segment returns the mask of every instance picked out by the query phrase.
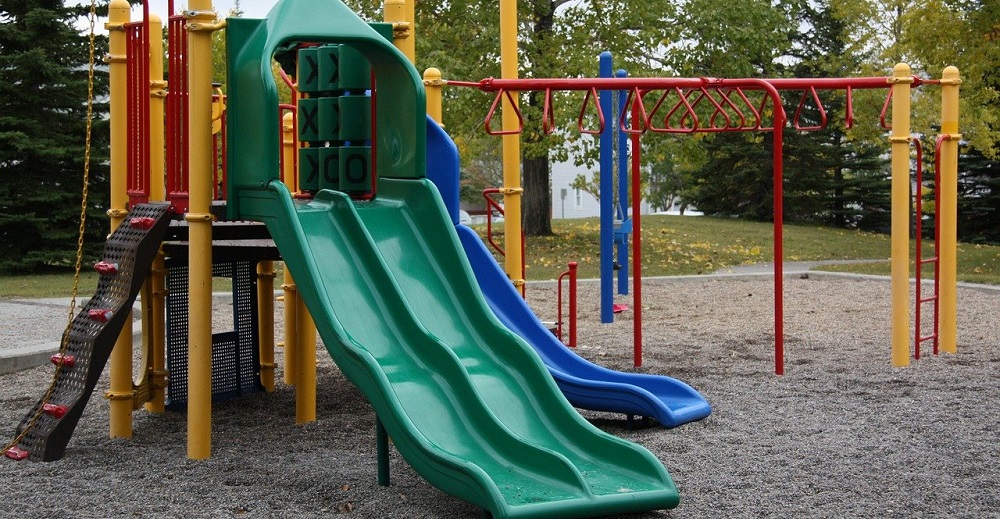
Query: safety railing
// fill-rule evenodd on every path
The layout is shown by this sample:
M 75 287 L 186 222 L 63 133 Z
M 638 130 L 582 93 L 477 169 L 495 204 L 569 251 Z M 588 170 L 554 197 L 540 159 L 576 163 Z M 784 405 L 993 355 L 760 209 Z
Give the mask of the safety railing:
M 563 282 L 564 278 L 568 278 L 568 342 L 565 344 L 570 347 L 576 347 L 577 343 L 577 262 L 569 262 L 567 270 L 560 274 L 558 278 L 557 305 L 558 310 L 557 315 L 557 336 L 561 342 L 563 339 L 563 326 L 564 322 L 563 313 Z
M 494 211 L 501 216 L 505 216 L 504 207 L 492 197 L 492 195 L 501 194 L 502 190 L 498 188 L 489 188 L 482 191 L 486 204 L 486 215 L 487 233 L 486 231 L 487 242 L 503 257 L 507 256 L 504 248 L 494 240 L 493 233 L 493 215 Z M 525 246 L 522 232 L 521 249 L 521 256 L 522 260 L 521 269 L 521 275 L 523 280 L 526 270 L 524 248 Z
M 168 45 L 169 51 L 167 63 L 169 86 L 165 102 L 166 122 L 166 187 L 168 199 L 177 213 L 187 212 L 189 205 L 189 164 L 187 153 L 189 144 L 188 127 L 189 100 L 186 55 L 187 42 L 186 19 L 183 15 L 171 15 L 168 21 Z
M 148 202 L 150 197 L 149 175 L 150 167 L 150 148 L 149 144 L 150 108 L 149 44 L 147 38 L 147 22 L 139 21 L 124 24 L 126 51 L 127 114 L 126 123 L 128 136 L 126 158 L 126 186 L 129 203 L 135 205 Z

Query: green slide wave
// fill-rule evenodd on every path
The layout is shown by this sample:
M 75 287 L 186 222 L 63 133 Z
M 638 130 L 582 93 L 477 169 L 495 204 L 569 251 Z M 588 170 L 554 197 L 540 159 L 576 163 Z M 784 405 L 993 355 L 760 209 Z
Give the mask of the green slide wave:
M 530 347 L 499 324 L 485 306 L 435 189 L 425 180 L 381 180 L 378 201 L 354 203 L 343 193 L 322 191 L 309 203 L 294 203 L 285 186 L 275 180 L 267 190 L 245 190 L 238 195 L 244 215 L 266 222 L 333 359 L 371 402 L 402 455 L 417 472 L 438 488 L 488 510 L 495 517 L 577 517 L 676 507 L 677 490 L 661 463 L 642 447 L 605 434 L 582 419 L 565 400 Z

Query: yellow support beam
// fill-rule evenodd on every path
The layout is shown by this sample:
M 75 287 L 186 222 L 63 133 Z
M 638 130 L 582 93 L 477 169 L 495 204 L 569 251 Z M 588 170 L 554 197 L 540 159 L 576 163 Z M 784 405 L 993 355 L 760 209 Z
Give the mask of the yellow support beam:
M 897 367 L 908 366 L 910 357 L 909 252 L 910 148 L 910 100 L 912 77 L 909 65 L 900 63 L 893 68 L 892 85 L 892 130 L 889 138 L 891 147 L 891 296 L 892 303 L 891 312 L 892 325 L 891 344 L 891 364 Z
M 212 82 L 212 31 L 218 28 L 211 0 L 191 0 L 185 15 L 187 19 L 189 102 L 189 149 L 190 185 L 189 212 L 185 217 L 189 227 L 189 266 L 188 409 L 188 431 L 187 454 L 190 459 L 205 459 L 211 456 L 212 374 L 212 224 L 211 203 L 213 199 Z
M 295 382 L 296 390 L 296 423 L 300 424 L 316 421 L 316 360 L 317 330 L 314 322 L 301 297 L 297 298 L 296 323 L 298 341 L 296 358 L 296 378 Z
M 502 152 L 504 185 L 505 239 L 505 257 L 504 270 L 523 296 L 524 284 L 522 277 L 522 235 L 520 134 L 504 134 L 502 138 Z M 516 79 L 518 75 L 517 30 L 517 0 L 500 0 L 500 16 L 501 75 L 502 79 Z M 518 127 L 518 119 L 515 110 L 518 99 L 514 96 L 515 107 L 504 107 L 502 111 L 502 130 L 513 131 Z
M 415 63 L 415 9 L 414 0 L 385 0 L 383 4 L 383 21 L 393 25 L 393 44 L 409 59 L 411 63 Z
M 434 121 L 443 126 L 442 102 L 442 94 L 443 86 L 447 84 L 442 78 L 442 74 L 440 70 L 432 67 L 425 70 L 423 77 L 423 83 L 425 87 L 426 95 L 426 107 L 427 113 Z
M 939 157 L 940 163 L 940 207 L 935 209 L 940 212 L 939 289 L 939 350 L 950 353 L 956 353 L 957 349 L 957 172 L 959 135 L 959 89 L 961 82 L 959 71 L 956 67 L 950 66 L 943 70 L 941 85 L 942 104 L 941 133 L 945 139 L 942 143 Z
M 165 255 L 161 249 L 154 261 L 150 280 L 146 282 L 151 284 L 151 313 L 143 317 L 143 328 L 149 332 L 143 335 L 149 338 L 149 353 L 152 358 L 152 370 L 150 400 L 144 405 L 147 411 L 153 413 L 163 413 L 165 409 L 165 389 L 167 382 L 167 373 L 165 367 L 165 280 L 166 274 Z M 149 181 L 151 201 L 162 201 L 166 200 L 164 145 L 164 106 L 167 83 L 163 79 L 163 39 L 159 37 L 149 37 L 150 49 L 149 71 L 150 77 L 150 164 Z M 149 30 L 151 35 L 162 35 L 162 22 L 159 16 L 151 14 L 149 18 Z
M 149 334 L 153 341 L 151 349 L 152 361 L 152 384 L 150 398 L 145 407 L 148 412 L 155 413 L 163 413 L 165 409 L 165 391 L 168 374 L 165 363 L 165 297 L 167 293 L 165 283 L 167 271 L 165 263 L 165 254 L 161 249 L 153 263 L 151 272 L 152 294 L 152 310 L 150 318 L 144 321 L 144 327 L 148 325 L 151 329 Z
M 294 385 L 296 380 L 296 353 L 298 348 L 297 321 L 298 296 L 297 288 L 287 264 L 283 267 L 283 283 L 281 287 L 283 291 L 284 313 L 283 370 L 283 382 L 288 385 Z M 283 116 L 282 127 L 282 177 L 292 192 L 298 191 L 298 187 L 292 179 L 296 179 L 295 160 L 297 150 L 296 131 L 293 114 L 287 113 Z
M 112 0 L 109 6 L 109 21 L 105 27 L 109 32 L 109 54 L 107 59 L 109 68 L 111 176 L 110 208 L 109 213 L 112 233 L 123 222 L 127 212 L 127 152 L 128 148 L 127 121 L 127 89 L 126 53 L 127 43 L 123 25 L 130 21 L 130 4 L 125 0 Z M 106 396 L 110 401 L 109 433 L 111 438 L 130 438 L 132 434 L 133 387 L 132 382 L 132 318 L 130 313 L 110 355 L 110 386 Z
M 259 346 L 260 380 L 262 385 L 267 392 L 274 392 L 275 382 L 275 364 L 274 357 L 275 353 L 274 332 L 274 280 L 276 276 L 274 262 L 269 260 L 260 262 L 257 266 L 257 273 Z

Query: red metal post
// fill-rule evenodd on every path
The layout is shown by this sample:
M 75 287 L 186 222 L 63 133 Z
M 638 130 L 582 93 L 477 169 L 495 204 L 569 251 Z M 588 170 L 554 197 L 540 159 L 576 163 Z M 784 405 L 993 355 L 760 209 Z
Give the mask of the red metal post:
M 786 117 L 777 91 L 772 90 L 772 98 L 775 104 L 773 127 L 773 174 L 774 196 L 774 223 L 773 227 L 774 257 L 774 322 L 775 344 L 775 375 L 782 375 L 784 371 L 783 310 L 783 131 L 786 121 Z
M 569 275 L 569 270 L 560 273 L 557 279 L 557 309 L 556 332 L 557 337 L 561 342 L 563 339 L 563 314 L 562 310 L 563 306 L 563 279 Z
M 577 272 L 578 262 L 568 262 L 569 272 L 569 307 L 568 311 L 569 317 L 569 347 L 577 347 L 577 284 L 578 274 Z
M 641 146 L 640 141 L 641 133 L 630 133 L 632 155 L 631 160 L 632 172 L 632 219 L 633 225 L 632 238 L 633 299 L 633 357 L 634 367 L 641 367 L 643 359 L 642 342 L 642 267 L 641 244 L 641 175 Z M 632 102 L 632 109 L 633 127 L 635 124 L 634 120 L 642 116 L 642 101 L 641 96 L 637 96 Z

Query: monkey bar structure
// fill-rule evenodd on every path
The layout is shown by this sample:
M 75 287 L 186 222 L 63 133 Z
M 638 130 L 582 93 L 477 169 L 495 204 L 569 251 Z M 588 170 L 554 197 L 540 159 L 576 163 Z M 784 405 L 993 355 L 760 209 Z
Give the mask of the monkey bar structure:
M 584 99 L 577 117 L 577 131 L 598 136 L 611 123 L 633 138 L 633 183 L 638 183 L 638 137 L 648 132 L 677 134 L 737 132 L 772 132 L 774 208 L 773 219 L 775 374 L 784 373 L 783 244 L 783 135 L 786 130 L 806 132 L 826 129 L 829 119 L 821 92 L 842 91 L 846 99 L 844 119 L 846 128 L 854 125 L 854 90 L 886 90 L 887 95 L 879 116 L 880 127 L 890 132 L 892 151 L 892 284 L 893 302 L 892 363 L 898 367 L 909 364 L 909 262 L 910 90 L 925 85 L 941 85 L 943 98 L 942 135 L 941 198 L 937 206 L 942 215 L 937 271 L 941 277 L 938 303 L 941 326 L 935 318 L 934 333 L 944 351 L 954 352 L 956 338 L 955 263 L 956 188 L 957 176 L 957 122 L 958 70 L 949 66 L 940 81 L 912 76 L 907 64 L 896 65 L 892 77 L 741 79 L 699 78 L 648 78 L 484 79 L 477 82 L 447 81 L 447 85 L 474 88 L 495 95 L 483 123 L 488 135 L 516 135 L 524 130 L 524 117 L 516 101 L 517 94 L 530 91 L 543 93 L 542 131 L 549 135 L 557 130 L 552 93 L 569 91 L 584 92 Z M 639 214 L 634 210 L 635 230 L 633 243 L 635 262 L 635 346 L 636 364 L 641 360 L 641 284 Z M 622 110 L 607 115 L 598 101 L 600 91 L 626 92 Z M 515 128 L 495 130 L 493 123 L 499 109 L 518 121 Z M 791 118 L 787 116 L 781 92 L 796 92 L 799 98 Z

